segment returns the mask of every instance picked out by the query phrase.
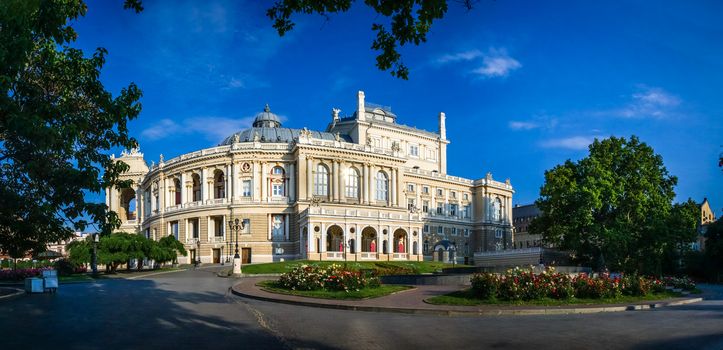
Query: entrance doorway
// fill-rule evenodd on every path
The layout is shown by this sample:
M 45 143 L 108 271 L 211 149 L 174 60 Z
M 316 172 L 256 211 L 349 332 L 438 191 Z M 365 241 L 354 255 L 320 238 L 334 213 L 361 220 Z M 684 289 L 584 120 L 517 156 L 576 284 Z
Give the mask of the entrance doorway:
M 192 265 L 196 260 L 196 251 L 195 249 L 191 249 L 190 252 L 190 261 Z
M 212 252 L 212 261 L 215 265 L 216 264 L 220 263 L 220 258 L 221 254 L 220 249 L 213 249 Z
M 244 264 L 250 264 L 251 262 L 251 248 L 241 248 L 241 263 Z

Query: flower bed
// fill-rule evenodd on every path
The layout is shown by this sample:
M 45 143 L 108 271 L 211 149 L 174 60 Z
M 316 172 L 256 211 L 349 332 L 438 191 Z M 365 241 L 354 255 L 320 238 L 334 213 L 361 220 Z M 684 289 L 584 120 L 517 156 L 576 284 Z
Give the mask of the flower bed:
M 0 270 L 0 281 L 21 281 L 29 277 L 34 277 L 41 276 L 43 270 L 51 269 L 53 268 L 29 268 L 25 269 L 19 269 L 15 270 L 9 269 L 4 269 Z
M 667 284 L 668 285 L 689 290 L 695 289 L 695 285 L 689 278 L 666 278 L 662 280 L 633 275 L 626 275 L 610 277 L 607 273 L 595 278 L 583 273 L 573 277 L 569 275 L 555 272 L 552 267 L 539 274 L 535 274 L 532 270 L 514 269 L 508 270 L 505 274 L 481 273 L 473 275 L 471 279 L 471 290 L 478 299 L 493 299 L 507 301 L 523 301 L 538 300 L 546 298 L 559 300 L 572 298 L 599 299 L 613 299 L 625 296 L 644 296 L 654 293 L 663 293 Z
M 344 291 L 358 291 L 365 288 L 376 288 L 380 286 L 379 278 L 357 271 L 344 270 L 338 265 L 332 265 L 323 267 L 306 265 L 302 265 L 294 268 L 289 272 L 282 274 L 278 281 L 278 286 L 291 290 L 304 290 L 308 291 L 313 290 Z

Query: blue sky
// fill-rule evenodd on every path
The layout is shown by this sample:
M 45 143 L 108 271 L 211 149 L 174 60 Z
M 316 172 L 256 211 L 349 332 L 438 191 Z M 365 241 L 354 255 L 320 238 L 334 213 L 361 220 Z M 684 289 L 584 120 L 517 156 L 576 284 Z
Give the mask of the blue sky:
M 374 67 L 376 53 L 371 50 L 371 23 L 383 20 L 359 3 L 349 13 L 332 16 L 328 21 L 318 16 L 295 16 L 296 28 L 284 37 L 277 36 L 264 12 L 271 2 L 243 1 L 145 1 L 142 14 L 122 10 L 122 1 L 88 1 L 88 15 L 72 24 L 80 34 L 75 46 L 87 51 L 103 46 L 110 51 L 101 77 L 109 90 L 115 93 L 132 81 L 144 91 L 142 114 L 129 125 L 149 163 L 163 153 L 166 159 L 218 144 L 224 137 L 247 126 L 266 103 L 285 120 L 284 126 L 321 130 L 328 124 L 333 106 L 342 109 L 341 115 L 353 113 L 357 90 L 365 90 L 367 101 L 391 106 L 401 123 L 436 132 L 438 111 L 447 114 L 448 173 L 477 180 L 490 170 L 497 179 L 510 178 L 516 189 L 514 203 L 529 203 L 537 199 L 545 170 L 570 159 L 583 158 L 593 137 L 637 135 L 663 157 L 669 172 L 679 177 L 678 200 L 709 198 L 718 217 L 723 207 L 723 176 L 716 159 L 723 150 L 723 100 L 719 92 L 723 91 L 723 23 L 719 19 L 723 2 L 629 1 L 622 3 L 599 3 L 575 1 L 481 1 L 469 12 L 453 1 L 445 18 L 435 23 L 425 45 L 402 47 L 403 60 L 411 69 L 409 81 L 400 80 Z

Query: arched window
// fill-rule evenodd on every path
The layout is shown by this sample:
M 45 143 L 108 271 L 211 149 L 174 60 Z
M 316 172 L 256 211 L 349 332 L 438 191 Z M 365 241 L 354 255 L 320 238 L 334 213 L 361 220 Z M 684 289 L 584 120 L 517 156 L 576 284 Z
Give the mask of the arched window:
M 354 168 L 348 168 L 347 171 L 346 194 L 346 197 L 358 199 L 359 197 L 359 175 L 358 171 Z
M 328 196 L 328 188 L 329 176 L 327 167 L 322 164 L 318 164 L 315 176 L 315 180 L 314 195 L 321 196 Z
M 493 203 L 492 213 L 493 217 L 493 221 L 500 221 L 502 217 L 502 206 L 501 201 L 499 198 L 495 198 L 494 202 Z
M 282 167 L 278 166 L 277 166 L 272 169 L 272 174 L 275 175 L 284 175 L 284 170 Z
M 376 200 L 381 201 L 388 201 L 388 185 L 389 187 L 387 175 L 383 172 L 377 172 L 376 181 Z
M 214 173 L 214 198 L 216 199 L 225 198 L 225 182 L 224 173 L 220 170 L 216 170 Z
M 181 191 L 182 191 L 181 187 L 181 183 L 179 179 L 174 179 L 175 199 L 175 204 L 177 205 L 181 204 Z

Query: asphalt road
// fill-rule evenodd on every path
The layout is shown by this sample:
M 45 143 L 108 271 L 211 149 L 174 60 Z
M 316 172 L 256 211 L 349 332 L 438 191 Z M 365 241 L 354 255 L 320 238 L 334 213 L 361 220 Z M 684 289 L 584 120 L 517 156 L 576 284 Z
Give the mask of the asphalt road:
M 57 294 L 34 295 L 8 301 L 0 301 L 0 349 L 60 348 L 65 349 L 227 349 L 274 349 L 278 348 L 329 349 L 679 349 L 723 349 L 723 286 L 706 286 L 706 301 L 699 303 L 649 311 L 572 315 L 542 316 L 444 317 L 319 309 L 242 299 L 227 292 L 234 280 L 215 277 L 211 268 L 198 270 L 156 275 L 134 280 L 106 280 L 96 283 L 62 285 Z

